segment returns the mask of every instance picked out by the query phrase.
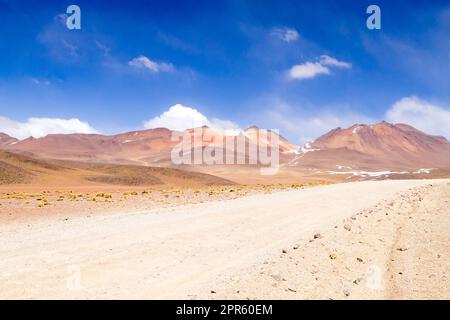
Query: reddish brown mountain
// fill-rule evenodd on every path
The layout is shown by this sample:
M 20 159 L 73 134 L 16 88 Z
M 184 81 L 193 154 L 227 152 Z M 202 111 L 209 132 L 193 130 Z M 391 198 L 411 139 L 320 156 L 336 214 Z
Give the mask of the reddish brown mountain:
M 359 124 L 345 129 L 337 128 L 299 149 L 280 136 L 280 162 L 289 166 L 324 168 L 330 169 L 340 166 L 365 169 L 433 168 L 450 168 L 450 143 L 443 137 L 429 135 L 405 124 L 392 124 L 382 122 L 374 125 Z M 171 153 L 178 141 L 171 141 L 173 131 L 163 128 L 137 131 L 109 136 L 95 134 L 53 134 L 40 138 L 30 138 L 20 141 L 4 134 L 0 134 L 0 148 L 5 150 L 38 158 L 70 160 L 89 162 L 132 164 L 156 166 L 169 166 Z M 256 139 L 259 128 L 251 127 L 239 135 L 245 140 L 246 152 L 251 145 L 269 146 L 273 143 L 269 140 L 260 140 Z M 230 137 L 209 128 L 199 128 L 204 134 L 210 136 L 199 146 L 204 149 L 207 144 L 225 144 L 225 139 Z M 192 137 L 194 128 L 184 132 Z
M 8 135 L 4 133 L 0 133 L 0 147 L 6 146 L 17 142 L 18 140 L 15 138 L 11 137 Z
M 308 145 L 304 148 L 307 152 L 302 154 L 294 161 L 299 165 L 321 167 L 334 167 L 339 164 L 354 168 L 384 168 L 388 169 L 401 168 L 430 167 L 450 167 L 450 143 L 444 137 L 430 135 L 405 124 L 391 124 L 384 122 L 372 125 L 358 124 L 346 129 L 338 128 L 332 130 Z
M 41 138 L 35 138 L 31 137 L 21 141 L 16 141 L 12 144 L 1 144 L 0 148 L 5 150 L 38 158 L 110 163 L 133 164 L 160 166 L 170 166 L 171 152 L 178 141 L 172 141 L 173 131 L 163 128 L 149 130 L 129 132 L 110 136 L 95 134 L 51 134 Z M 237 138 L 233 136 L 227 136 L 208 127 L 197 128 L 205 136 L 199 147 L 203 148 L 207 145 L 216 145 L 220 143 L 225 146 L 225 138 Z M 271 141 L 267 139 L 258 141 L 257 134 L 258 128 L 252 127 L 241 133 L 240 137 L 244 139 L 247 150 L 250 144 L 271 145 Z M 298 148 L 293 145 L 279 135 L 280 153 Z M 195 129 L 185 131 L 192 139 Z
M 271 147 L 274 143 L 269 139 L 262 139 L 259 135 L 262 129 L 261 129 L 256 126 L 251 126 L 244 131 L 243 134 L 245 136 L 252 142 L 257 144 L 258 143 L 267 146 Z M 267 136 L 270 136 L 270 133 L 277 135 L 278 135 L 278 139 L 279 147 L 280 152 L 283 153 L 291 151 L 296 150 L 298 147 L 290 143 L 287 139 L 276 133 L 269 130 L 266 131 Z
M 173 145 L 171 141 L 171 131 L 167 129 L 155 129 L 151 130 L 139 131 L 110 136 L 95 134 L 51 134 L 41 138 L 35 138 L 31 137 L 24 140 L 19 141 L 12 145 L 4 145 L 3 149 L 14 152 L 40 158 L 68 160 L 76 160 L 94 162 L 127 163 L 143 164 L 154 163 L 166 159 Z

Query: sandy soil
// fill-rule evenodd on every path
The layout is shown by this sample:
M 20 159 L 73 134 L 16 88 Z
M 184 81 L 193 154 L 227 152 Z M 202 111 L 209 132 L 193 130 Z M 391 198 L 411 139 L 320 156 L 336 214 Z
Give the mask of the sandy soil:
M 69 219 L 45 219 L 2 224 L 0 228 L 2 243 L 0 250 L 0 298 L 237 298 L 244 299 L 263 298 L 287 299 L 310 298 L 336 299 L 348 298 L 449 298 L 450 229 L 450 184 L 448 180 L 389 181 L 348 183 L 246 196 L 240 198 L 140 211 L 124 211 L 103 215 L 74 216 Z
M 143 211 L 183 205 L 234 199 L 248 195 L 267 194 L 283 190 L 296 190 L 330 183 L 319 182 L 306 183 L 239 185 L 222 185 L 181 187 L 159 186 L 146 187 L 114 186 L 102 187 L 101 191 L 84 186 L 73 187 L 65 190 L 44 190 L 36 184 L 30 189 L 16 189 L 16 191 L 8 191 L 0 189 L 0 224 L 19 223 L 29 223 L 35 220 L 54 219 L 65 220 L 78 216 L 105 215 L 120 212 Z
M 254 299 L 258 298 L 271 299 L 450 299 L 450 200 L 450 183 L 441 183 L 431 182 L 425 186 L 416 187 L 402 193 L 391 199 L 386 199 L 357 213 L 331 229 L 324 228 L 319 232 L 313 234 L 308 242 L 299 241 L 294 245 L 281 250 L 276 256 L 254 265 L 230 277 L 222 277 L 217 285 L 217 294 L 208 296 L 214 298 Z

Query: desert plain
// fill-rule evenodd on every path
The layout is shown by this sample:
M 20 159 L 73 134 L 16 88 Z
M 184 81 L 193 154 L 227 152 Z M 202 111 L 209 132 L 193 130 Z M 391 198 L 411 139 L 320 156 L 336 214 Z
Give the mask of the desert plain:
M 0 213 L 2 245 L 0 249 L 1 299 L 130 299 L 388 299 L 449 298 L 450 236 L 450 179 L 413 179 L 337 183 L 284 184 L 268 185 L 224 185 L 182 189 L 126 191 L 92 194 L 78 191 L 8 192 L 2 194 Z

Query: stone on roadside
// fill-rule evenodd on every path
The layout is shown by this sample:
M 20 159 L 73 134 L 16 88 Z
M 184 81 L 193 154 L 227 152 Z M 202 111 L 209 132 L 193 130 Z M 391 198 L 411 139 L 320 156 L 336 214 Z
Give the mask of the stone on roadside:
M 314 239 L 320 239 L 324 237 L 319 233 L 315 233 L 313 236 Z

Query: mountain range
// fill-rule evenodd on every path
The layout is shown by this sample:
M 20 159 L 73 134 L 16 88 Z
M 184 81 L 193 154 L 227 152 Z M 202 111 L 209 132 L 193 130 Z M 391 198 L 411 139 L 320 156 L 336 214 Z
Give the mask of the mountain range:
M 282 166 L 312 168 L 332 169 L 337 166 L 355 169 L 380 169 L 442 168 L 450 168 L 450 143 L 446 138 L 425 133 L 406 124 L 391 124 L 384 121 L 373 125 L 356 124 L 348 128 L 336 128 L 326 133 L 315 140 L 302 146 L 297 146 L 279 135 L 280 149 L 280 162 Z M 150 166 L 171 166 L 171 151 L 178 142 L 171 139 L 174 132 L 165 128 L 159 128 L 140 131 L 135 131 L 114 135 L 86 134 L 52 134 L 39 138 L 30 137 L 23 140 L 18 140 L 0 132 L 0 149 L 10 152 L 40 159 L 54 159 L 97 163 L 128 164 Z M 252 126 L 239 134 L 244 140 L 247 149 L 250 145 L 270 145 L 271 141 L 255 140 L 259 128 Z M 202 149 L 208 144 L 216 144 L 221 139 L 231 138 L 208 127 L 202 127 L 203 132 L 209 132 L 215 138 L 201 145 Z M 190 135 L 194 134 L 194 128 L 183 132 Z

